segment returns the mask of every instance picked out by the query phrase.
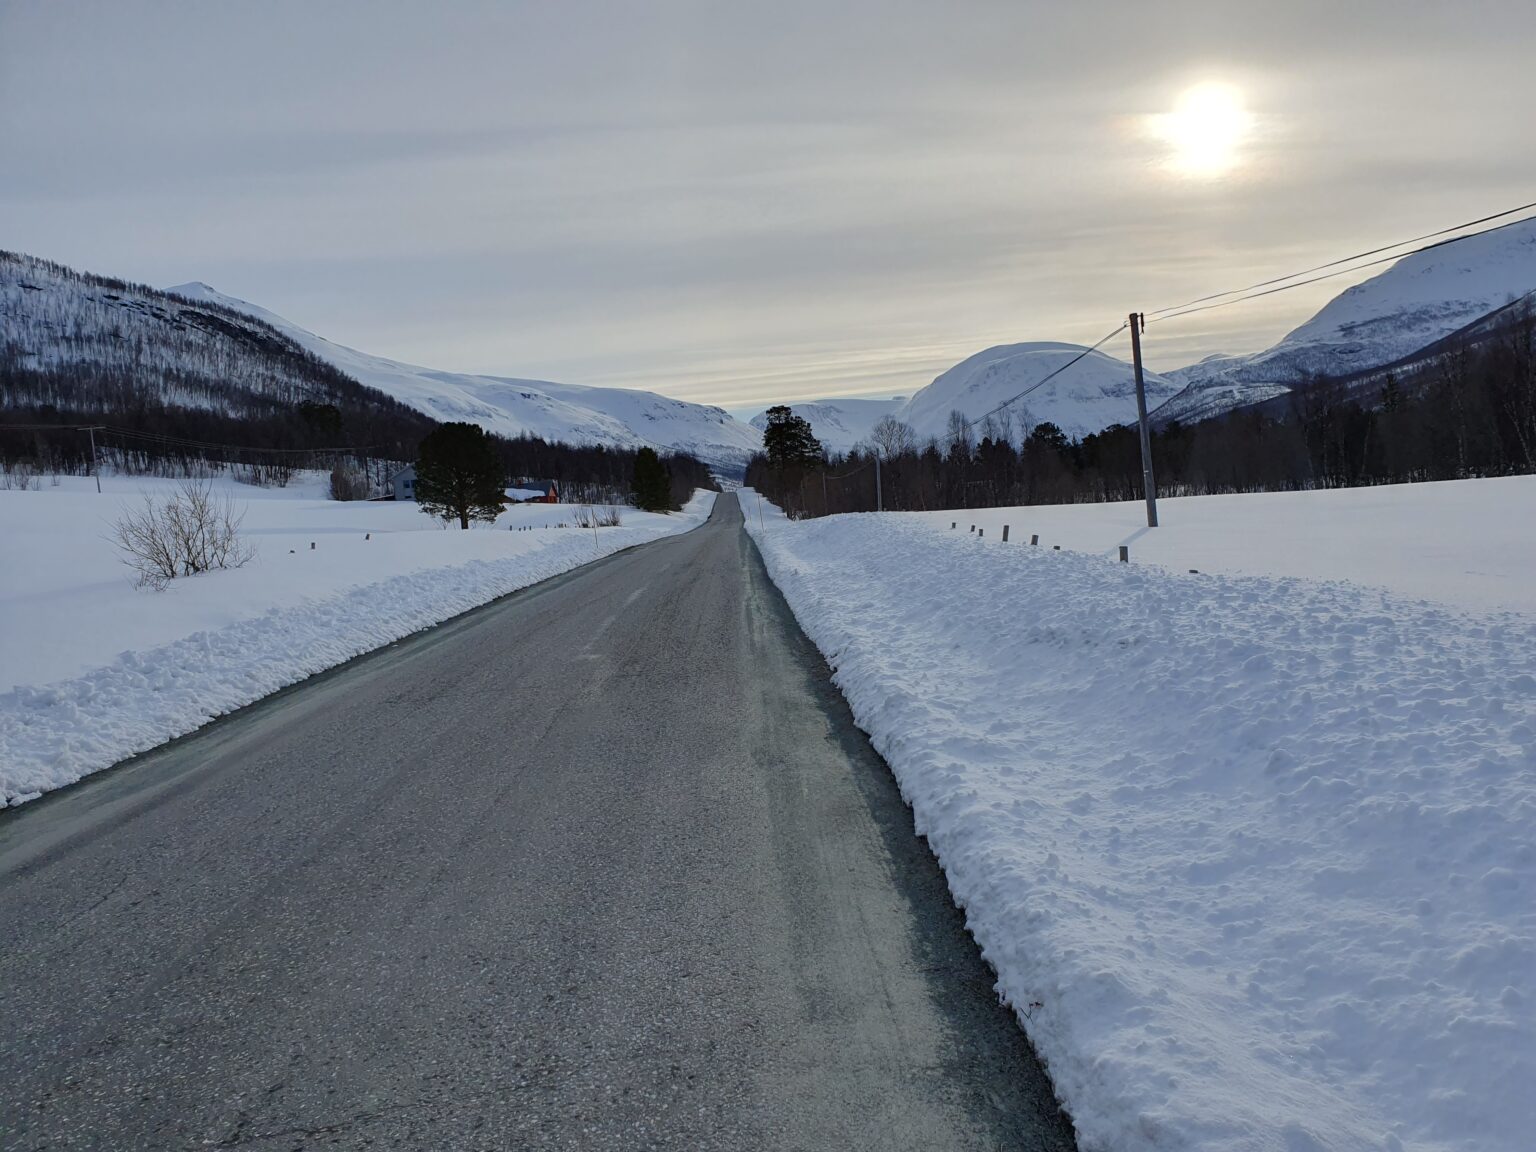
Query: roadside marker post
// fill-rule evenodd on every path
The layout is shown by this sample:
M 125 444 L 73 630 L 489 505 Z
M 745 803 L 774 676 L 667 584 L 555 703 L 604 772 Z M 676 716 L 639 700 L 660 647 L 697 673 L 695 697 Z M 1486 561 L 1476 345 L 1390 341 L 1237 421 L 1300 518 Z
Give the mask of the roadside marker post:
M 1009 525 L 1005 524 L 1002 529 L 1002 542 L 1008 542 L 1009 538 Z
M 1129 558 L 1128 553 L 1128 546 L 1124 545 L 1119 545 L 1119 560 L 1123 563 L 1128 563 Z

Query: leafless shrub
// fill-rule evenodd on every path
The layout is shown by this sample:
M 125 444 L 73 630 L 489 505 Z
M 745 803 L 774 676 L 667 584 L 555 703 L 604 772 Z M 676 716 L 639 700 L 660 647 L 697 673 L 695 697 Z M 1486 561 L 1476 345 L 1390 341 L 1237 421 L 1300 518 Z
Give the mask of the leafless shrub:
M 582 528 L 615 527 L 620 526 L 621 520 L 619 509 L 613 506 L 597 507 L 584 505 L 577 508 L 573 515 L 576 526 Z
M 29 460 L 19 460 L 0 464 L 0 490 L 36 491 L 40 489 L 40 474 L 35 465 Z
M 241 567 L 253 557 L 255 549 L 238 534 L 243 517 L 228 497 L 215 497 L 208 483 L 189 480 L 161 503 L 152 496 L 145 493 L 141 507 L 127 511 L 114 525 L 113 539 L 123 554 L 123 561 L 136 573 L 138 586 L 160 589 L 175 578 L 215 570 Z
M 362 471 L 339 463 L 332 467 L 330 478 L 330 490 L 331 498 L 338 501 L 354 501 L 367 499 L 370 493 L 370 487 L 367 477 Z
M 238 464 L 233 470 L 235 477 L 238 481 L 258 487 L 271 487 L 286 488 L 295 473 L 295 467 L 285 461 Z

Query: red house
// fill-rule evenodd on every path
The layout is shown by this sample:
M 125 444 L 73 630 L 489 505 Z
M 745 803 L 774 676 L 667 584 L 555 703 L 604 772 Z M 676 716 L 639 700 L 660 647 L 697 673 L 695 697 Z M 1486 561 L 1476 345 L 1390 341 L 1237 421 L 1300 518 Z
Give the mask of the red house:
M 522 481 L 507 490 L 507 499 L 509 503 L 536 503 L 553 504 L 561 502 L 557 485 L 554 481 Z

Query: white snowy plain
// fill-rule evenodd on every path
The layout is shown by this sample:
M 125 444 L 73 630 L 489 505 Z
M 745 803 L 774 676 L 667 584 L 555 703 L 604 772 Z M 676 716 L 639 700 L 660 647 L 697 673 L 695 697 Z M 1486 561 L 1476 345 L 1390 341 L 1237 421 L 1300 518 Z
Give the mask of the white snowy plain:
M 509 507 L 493 525 L 447 529 L 412 503 L 330 501 L 319 476 L 302 475 L 286 488 L 257 488 L 221 479 L 212 484 L 244 513 L 243 533 L 257 548 L 246 567 L 173 580 L 162 592 L 137 589 L 110 538 L 112 522 L 147 493 L 163 497 L 178 481 L 106 476 L 99 496 L 91 479 L 68 477 L 37 490 L 0 493 L 0 696 L 0 807 L 21 803 L 200 727 L 212 719 L 312 675 L 511 592 L 639 543 L 694 528 L 709 516 L 715 494 L 700 491 L 680 514 L 662 515 L 623 509 L 621 526 L 586 530 L 572 526 L 573 506 L 536 504 Z
M 1135 558 L 1164 547 L 1179 554 L 1177 569 L 1105 557 L 1141 506 L 997 509 L 1013 540 L 968 531 L 982 513 L 849 515 L 792 524 L 746 491 L 747 520 L 769 570 L 897 779 L 1008 1001 L 1044 1059 L 1086 1152 L 1527 1151 L 1536 1128 L 1536 663 L 1530 553 L 1536 486 L 1528 479 L 1216 501 L 1164 501 L 1164 527 L 1131 547 Z M 1478 555 L 1414 545 L 1429 524 L 1459 540 L 1502 539 Z M 1187 574 L 1219 565 L 1281 574 Z M 1051 550 L 1051 541 L 1076 540 L 1092 551 Z M 1453 525 L 1439 520 L 1447 500 L 1460 509 Z M 1382 542 L 1409 532 L 1395 552 Z

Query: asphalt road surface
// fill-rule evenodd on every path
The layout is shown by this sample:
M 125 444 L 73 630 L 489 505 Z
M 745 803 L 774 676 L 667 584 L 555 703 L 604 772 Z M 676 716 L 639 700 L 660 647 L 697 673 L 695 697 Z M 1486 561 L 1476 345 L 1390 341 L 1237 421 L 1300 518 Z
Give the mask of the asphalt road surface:
M 820 1149 L 1072 1148 L 1072 1135 L 1018 1026 L 1004 1007 L 888 772 L 862 736 L 744 535 L 735 497 L 722 497 L 708 524 L 542 584 L 292 689 L 154 753 L 0 818 L 0 1148 Z

